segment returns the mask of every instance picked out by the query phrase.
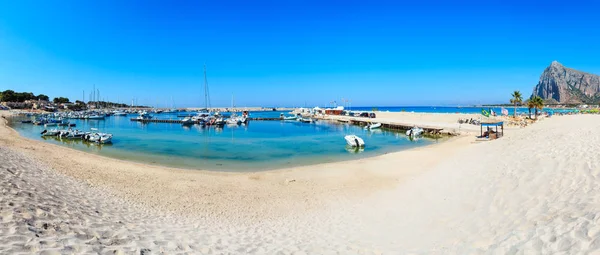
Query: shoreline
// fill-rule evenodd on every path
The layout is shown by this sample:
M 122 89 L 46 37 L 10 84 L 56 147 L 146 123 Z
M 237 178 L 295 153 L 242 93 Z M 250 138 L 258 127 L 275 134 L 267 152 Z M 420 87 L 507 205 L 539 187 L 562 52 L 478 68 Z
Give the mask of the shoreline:
M 0 175 L 3 185 L 2 201 L 11 201 L 0 207 L 0 237 L 8 242 L 0 244 L 1 253 L 91 253 L 114 254 L 166 253 L 223 254 L 419 254 L 428 253 L 451 254 L 512 253 L 536 254 L 567 253 L 592 253 L 600 251 L 600 158 L 597 152 L 600 146 L 600 118 L 589 115 L 573 115 L 550 118 L 527 128 L 515 129 L 500 139 L 487 142 L 477 142 L 473 137 L 461 136 L 447 142 L 366 159 L 254 173 L 221 173 L 152 166 L 107 158 L 47 143 L 26 140 L 7 127 L 2 118 L 0 129 Z
M 263 204 L 265 198 L 287 201 L 284 207 L 287 215 L 294 211 L 288 210 L 291 194 L 306 201 L 301 206 L 303 210 L 320 207 L 328 200 L 327 195 L 334 196 L 346 191 L 352 191 L 358 195 L 365 196 L 386 187 L 390 188 L 399 182 L 402 177 L 418 174 L 418 170 L 386 172 L 381 170 L 365 169 L 383 159 L 406 160 L 415 156 L 428 157 L 429 153 L 463 144 L 467 138 L 463 136 L 454 138 L 444 142 L 365 158 L 275 169 L 256 172 L 230 172 L 194 169 L 176 168 L 160 165 L 154 165 L 108 157 L 23 137 L 8 125 L 4 118 L 0 128 L 0 136 L 7 130 L 13 135 L 14 139 L 0 139 L 0 145 L 12 144 L 12 148 L 35 157 L 60 173 L 83 181 L 93 186 L 109 187 L 124 198 L 140 202 L 162 212 L 193 215 L 205 208 L 181 206 L 181 199 L 169 182 L 176 182 L 188 188 L 194 189 L 191 183 L 205 185 L 211 192 L 202 191 L 196 188 L 194 192 L 211 193 L 211 209 L 206 211 L 211 214 L 222 214 L 223 210 L 219 204 L 219 197 L 239 197 L 230 200 L 239 200 L 246 195 L 236 193 L 232 183 L 242 183 L 249 186 L 245 189 Z M 259 206 L 253 205 L 242 215 L 260 219 L 265 213 L 266 203 Z M 164 193 L 171 196 L 157 197 L 148 193 L 147 189 L 157 189 L 153 194 Z M 143 184 L 135 179 L 154 180 L 153 185 Z M 323 191 L 317 195 L 315 190 L 305 190 L 306 186 Z M 281 188 L 291 187 L 289 193 L 281 193 Z M 341 183 L 330 181 L 333 176 L 341 179 Z M 87 170 L 73 171 L 72 167 L 81 167 Z M 339 191 L 339 193 L 327 191 L 332 188 Z M 322 172 L 318 169 L 330 170 L 330 173 Z M 414 161 L 412 165 L 424 165 Z M 216 195 L 219 191 L 228 195 Z M 357 179 L 356 175 L 366 179 Z M 276 197 L 272 192 L 279 193 Z M 308 195 L 312 200 L 305 199 Z M 108 170 L 106 166 L 114 168 Z M 438 158 L 435 162 L 442 161 Z M 203 180 L 208 178 L 212 181 Z
M 232 167 L 235 169 L 228 169 L 227 167 L 211 168 L 196 168 L 190 167 L 164 164 L 160 163 L 146 162 L 130 158 L 122 158 L 90 152 L 84 149 L 71 148 L 71 147 L 60 144 L 58 146 L 71 149 L 78 151 L 111 159 L 120 160 L 126 162 L 138 163 L 143 165 L 154 166 L 185 170 L 196 171 L 216 172 L 233 173 L 254 173 L 283 170 L 293 168 L 315 166 L 326 164 L 366 159 L 413 149 L 423 147 L 431 146 L 437 144 L 446 142 L 457 137 L 447 136 L 439 138 L 424 137 L 430 144 L 407 148 L 396 148 L 392 151 L 383 151 L 370 154 L 360 155 L 356 158 L 347 158 L 345 159 L 338 156 L 332 161 L 318 162 L 320 161 L 308 161 L 308 163 L 282 164 L 272 167 L 262 167 L 254 166 L 253 168 L 246 170 L 240 170 L 243 169 L 239 166 Z M 58 145 L 50 142 L 41 141 L 24 136 L 23 136 L 9 124 L 7 122 L 6 126 L 16 133 L 22 138 L 34 142 L 44 142 L 48 144 Z M 325 120 L 327 121 L 336 122 L 333 120 Z M 238 162 L 237 162 L 234 164 L 243 164 Z

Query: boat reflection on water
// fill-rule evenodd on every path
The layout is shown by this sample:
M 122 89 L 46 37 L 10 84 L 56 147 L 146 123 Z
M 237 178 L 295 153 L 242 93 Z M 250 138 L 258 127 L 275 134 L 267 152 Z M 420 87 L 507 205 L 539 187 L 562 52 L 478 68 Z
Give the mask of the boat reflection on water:
M 374 135 L 380 135 L 384 133 L 385 132 L 380 129 L 375 129 L 371 130 L 368 130 L 367 129 L 366 134 L 368 137 L 372 137 Z
M 44 140 L 49 141 L 55 141 L 69 146 L 82 145 L 87 147 L 88 148 L 95 148 L 99 150 L 100 150 L 104 147 L 109 147 L 113 145 L 113 143 L 109 143 L 103 144 L 94 142 L 90 142 L 84 141 L 80 139 L 73 139 L 61 138 L 57 136 L 44 136 L 40 137 Z
M 359 147 L 346 145 L 345 150 L 350 153 L 352 154 L 356 154 L 364 152 L 365 147 Z

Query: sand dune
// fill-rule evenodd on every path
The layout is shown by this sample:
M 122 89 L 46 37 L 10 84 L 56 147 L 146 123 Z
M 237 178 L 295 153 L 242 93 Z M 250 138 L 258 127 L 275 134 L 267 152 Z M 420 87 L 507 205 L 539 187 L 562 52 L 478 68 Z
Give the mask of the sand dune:
M 50 253 L 114 253 L 273 254 L 397 254 L 408 253 L 477 254 L 486 253 L 501 254 L 600 253 L 600 133 L 600 117 L 580 115 L 554 117 L 527 128 L 510 131 L 503 139 L 477 144 L 472 137 L 463 137 L 433 146 L 360 160 L 286 169 L 261 173 L 228 174 L 172 169 L 109 159 L 19 137 L 4 126 L 0 127 L 0 176 L 2 190 L 0 208 L 0 254 L 41 252 Z

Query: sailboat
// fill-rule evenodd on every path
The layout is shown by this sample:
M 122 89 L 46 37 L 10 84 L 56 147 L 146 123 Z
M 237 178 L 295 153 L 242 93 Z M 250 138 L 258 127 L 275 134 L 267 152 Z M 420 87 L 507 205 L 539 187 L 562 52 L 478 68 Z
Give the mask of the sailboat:
M 204 65 L 204 87 L 205 105 L 205 110 L 209 112 L 210 112 L 210 106 L 211 108 L 210 102 L 209 87 L 208 89 L 207 74 L 206 65 Z
M 232 93 L 232 107 L 230 110 L 232 113 L 229 119 L 226 120 L 226 123 L 230 125 L 236 125 L 234 124 L 240 125 L 243 123 L 247 123 L 248 120 L 246 116 L 245 115 L 241 116 L 239 116 L 236 114 L 234 108 L 235 110 L 234 97 Z
M 164 111 L 164 113 L 173 113 L 177 112 L 177 108 L 176 110 L 173 106 L 174 105 L 173 102 L 173 98 L 171 95 L 171 102 L 172 100 L 171 108 L 168 110 Z

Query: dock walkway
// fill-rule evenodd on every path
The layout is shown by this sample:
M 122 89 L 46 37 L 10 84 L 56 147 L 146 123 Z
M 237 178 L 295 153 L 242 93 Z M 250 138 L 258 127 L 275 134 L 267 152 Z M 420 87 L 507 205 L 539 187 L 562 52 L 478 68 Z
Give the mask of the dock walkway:
M 178 119 L 144 119 L 130 118 L 130 122 L 131 121 L 146 123 L 165 123 L 178 124 L 182 124 L 183 122 L 182 120 Z M 281 120 L 281 118 L 248 118 L 248 120 L 253 121 L 274 121 Z M 194 124 L 200 124 L 200 122 L 195 120 Z
M 326 115 L 322 119 L 335 121 L 346 122 L 356 125 L 365 126 L 371 123 L 381 123 L 383 128 L 394 130 L 403 130 L 401 131 L 409 130 L 414 127 L 418 127 L 423 129 L 426 133 L 434 135 L 444 134 L 453 135 L 457 134 L 458 128 L 458 124 L 456 128 L 453 124 L 439 123 L 432 123 L 434 124 L 428 123 L 405 121 L 395 119 L 383 118 L 352 117 L 348 116 Z

